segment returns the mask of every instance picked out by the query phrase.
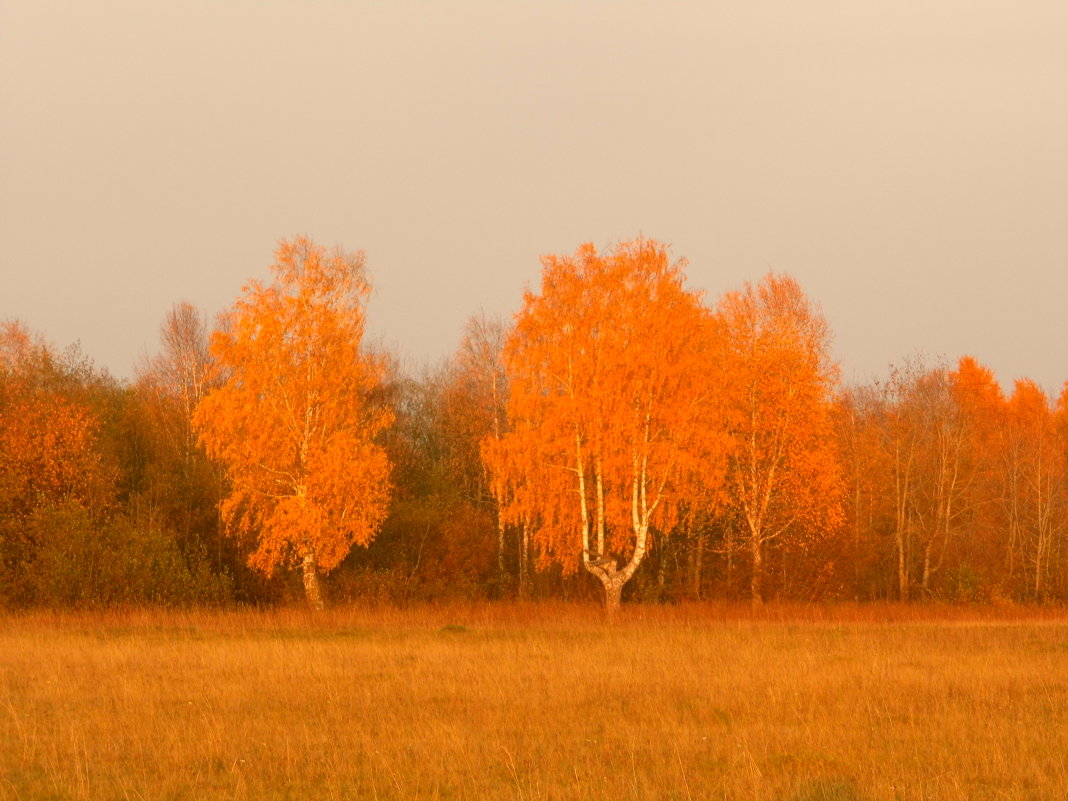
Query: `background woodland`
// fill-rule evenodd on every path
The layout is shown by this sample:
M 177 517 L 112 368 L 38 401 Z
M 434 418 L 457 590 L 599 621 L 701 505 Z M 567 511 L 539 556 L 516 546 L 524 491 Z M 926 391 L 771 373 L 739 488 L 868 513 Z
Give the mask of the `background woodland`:
M 250 282 L 232 309 L 213 323 L 189 304 L 177 304 L 162 322 L 159 348 L 129 382 L 115 380 L 76 348 L 60 352 L 17 320 L 0 323 L 0 606 L 267 604 L 307 598 L 399 602 L 467 598 L 602 598 L 618 573 L 623 600 L 658 602 L 707 599 L 1038 603 L 1068 601 L 1068 383 L 1057 399 L 1023 378 L 1008 390 L 972 355 L 948 365 L 909 356 L 870 384 L 844 385 L 830 356 L 830 333 L 818 308 L 788 276 L 772 275 L 711 302 L 684 288 L 684 263 L 668 263 L 663 245 L 640 239 L 600 254 L 587 244 L 570 256 L 546 256 L 540 292 L 529 289 L 513 321 L 471 316 L 450 360 L 421 370 L 404 369 L 402 356 L 363 342 L 363 312 L 368 290 L 361 254 L 329 253 L 300 238 L 278 248 L 273 283 Z M 289 457 L 272 418 L 302 421 Z M 301 386 L 299 415 L 290 391 Z

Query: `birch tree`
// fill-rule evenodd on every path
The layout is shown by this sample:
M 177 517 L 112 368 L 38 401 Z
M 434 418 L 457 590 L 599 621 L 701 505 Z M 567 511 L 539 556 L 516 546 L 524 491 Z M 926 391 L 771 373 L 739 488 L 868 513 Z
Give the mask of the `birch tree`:
M 382 378 L 384 366 L 363 349 L 364 305 L 370 291 L 362 253 L 329 252 L 305 238 L 282 242 L 276 254 L 271 285 L 252 281 L 226 316 L 226 325 L 211 337 L 214 376 L 222 385 L 199 402 L 193 422 L 208 453 L 224 462 L 233 489 L 221 506 L 228 532 L 256 538 L 248 565 L 269 574 L 280 566 L 301 565 L 307 600 L 315 608 L 324 606 L 318 573 L 335 568 L 354 546 L 372 541 L 384 517 L 390 493 L 390 463 L 374 437 L 392 422 L 392 413 L 373 400 Z
M 601 581 L 609 614 L 620 606 L 622 591 L 653 545 L 654 532 L 671 531 L 697 474 L 721 476 L 726 440 L 717 399 L 717 378 L 707 370 L 707 354 L 714 352 L 712 319 L 697 294 L 684 288 L 683 262 L 670 263 L 664 244 L 639 238 L 600 254 L 591 244 L 582 245 L 573 256 L 544 257 L 540 292 L 528 290 L 503 354 L 511 388 L 507 407 L 511 429 L 500 441 L 487 440 L 483 449 L 508 523 L 531 526 L 542 566 L 556 561 L 569 573 L 581 568 Z
M 842 484 L 831 414 L 832 391 L 837 379 L 837 369 L 830 359 L 829 333 L 823 316 L 805 297 L 798 284 L 790 276 L 767 275 L 756 287 L 748 283 L 741 291 L 725 294 L 718 307 L 727 349 L 727 379 L 730 398 L 730 422 L 734 440 L 727 483 L 730 501 L 743 518 L 752 564 L 750 595 L 754 605 L 763 601 L 764 551 L 768 544 L 786 537 L 816 536 L 837 526 L 842 518 L 841 502 Z

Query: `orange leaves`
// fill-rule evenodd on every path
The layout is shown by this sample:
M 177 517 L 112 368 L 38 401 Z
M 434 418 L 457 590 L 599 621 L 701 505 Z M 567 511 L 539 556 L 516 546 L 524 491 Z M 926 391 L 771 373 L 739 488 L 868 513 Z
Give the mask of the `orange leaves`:
M 949 374 L 952 395 L 972 438 L 972 444 L 976 451 L 996 449 L 998 440 L 1002 433 L 1005 423 L 1006 399 L 991 370 L 981 365 L 971 356 L 960 358 L 957 370 Z
M 50 349 L 18 323 L 9 322 L 0 326 L 0 503 L 8 513 L 22 515 L 41 505 L 71 501 L 87 508 L 98 493 L 99 485 L 106 477 L 97 446 L 98 421 L 90 409 L 65 395 L 55 375 L 54 359 Z
M 821 314 L 809 303 L 793 278 L 769 274 L 757 285 L 723 296 L 717 313 L 724 335 L 728 424 L 734 440 L 727 480 L 729 499 L 741 517 L 745 535 L 750 544 L 753 563 L 751 593 L 754 601 L 761 600 L 762 545 L 785 534 L 802 541 L 837 527 L 841 521 L 841 473 L 833 433 L 831 401 L 838 368 L 830 361 L 828 328 Z
M 486 442 L 484 453 L 511 522 L 533 522 L 544 555 L 574 570 L 580 563 L 606 583 L 630 576 L 651 544 L 652 531 L 667 537 L 687 510 L 716 510 L 743 521 L 753 548 L 754 595 L 760 595 L 761 550 L 766 542 L 788 534 L 796 544 L 841 525 L 841 475 L 830 413 L 838 370 L 830 360 L 827 324 L 791 278 L 774 276 L 723 297 L 714 316 L 695 293 L 684 290 L 682 264 L 669 264 L 662 244 L 638 239 L 601 255 L 590 245 L 581 246 L 574 256 L 545 258 L 541 294 L 528 291 L 504 355 L 510 378 L 510 433 L 500 442 Z M 597 565 L 606 553 L 626 561 L 621 570 Z
M 235 490 L 223 507 L 230 529 L 257 534 L 259 546 L 250 563 L 266 572 L 312 554 L 319 567 L 328 570 L 338 565 L 353 545 L 370 543 L 384 515 L 389 497 L 389 463 L 384 453 L 372 440 L 392 419 L 391 413 L 374 402 L 372 396 L 382 379 L 383 365 L 361 349 L 364 325 L 363 303 L 371 289 L 365 278 L 362 254 L 331 253 L 303 238 L 282 244 L 276 254 L 273 284 L 250 283 L 229 314 L 223 331 L 217 332 L 210 341 L 215 373 L 223 385 L 200 402 L 193 421 L 208 452 L 225 463 Z
M 1022 557 L 1027 564 L 1030 592 L 1035 599 L 1043 599 L 1053 576 L 1051 564 L 1056 551 L 1056 544 L 1065 530 L 1063 520 L 1066 509 L 1063 492 L 1068 466 L 1063 442 L 1058 433 L 1057 419 L 1046 394 L 1031 380 L 1018 380 L 1008 403 L 1008 462 L 1013 480 L 1009 483 L 1010 523 L 1019 535 Z
M 39 338 L 35 338 L 21 322 L 16 320 L 7 320 L 0 323 L 0 370 L 11 372 L 20 370 L 33 361 L 38 361 L 50 359 L 50 354 L 47 347 Z
M 712 473 L 724 446 L 707 355 L 712 349 L 712 319 L 696 294 L 683 289 L 682 263 L 670 264 L 663 244 L 640 238 L 601 255 L 587 243 L 571 257 L 545 257 L 540 295 L 528 290 L 504 353 L 511 386 L 508 409 L 512 431 L 500 442 L 487 442 L 483 449 L 499 490 L 506 496 L 505 513 L 513 523 L 533 522 L 544 553 L 573 571 L 588 555 L 612 552 L 628 561 L 622 572 L 628 579 L 648 549 L 650 526 L 670 529 L 701 467 Z
M 7 388 L 0 403 L 0 484 L 3 494 L 20 506 L 36 505 L 42 501 L 55 502 L 70 500 L 87 505 L 100 466 L 95 447 L 97 423 L 89 410 L 52 392 L 35 390 L 17 386 Z
M 1009 418 L 1014 427 L 1047 441 L 1055 435 L 1055 424 L 1049 400 L 1044 391 L 1028 378 L 1015 381 L 1013 393 L 1009 400 L 1008 407 Z
M 742 508 L 754 537 L 771 538 L 793 527 L 798 533 L 830 528 L 841 520 L 836 500 L 840 492 L 838 458 L 834 444 L 830 411 L 837 369 L 830 359 L 828 330 L 822 315 L 810 305 L 796 282 L 788 276 L 768 275 L 757 285 L 726 295 L 719 304 L 718 316 L 724 329 L 730 424 L 735 440 L 729 483 L 732 498 Z
M 1011 396 L 1007 398 L 990 370 L 966 355 L 953 370 L 911 362 L 893 370 L 884 385 L 854 390 L 843 407 L 853 426 L 843 427 L 845 447 L 851 448 L 852 526 L 855 544 L 870 543 L 872 558 L 883 552 L 896 556 L 895 594 L 904 601 L 915 595 L 969 599 L 997 597 L 1042 598 L 1056 586 L 1056 559 L 1063 532 L 1065 473 L 1064 443 L 1057 430 L 1058 417 L 1045 393 L 1031 381 L 1017 381 Z M 873 558 L 867 569 L 876 570 L 878 562 Z M 874 571 L 866 580 L 875 583 Z

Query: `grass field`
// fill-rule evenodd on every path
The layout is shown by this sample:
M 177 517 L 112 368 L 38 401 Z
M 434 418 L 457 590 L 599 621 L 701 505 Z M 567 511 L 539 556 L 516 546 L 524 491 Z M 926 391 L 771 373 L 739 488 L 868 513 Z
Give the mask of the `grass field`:
M 757 613 L 729 606 L 629 608 L 610 626 L 595 607 L 535 604 L 332 610 L 316 618 L 299 611 L 194 613 L 135 611 L 120 613 L 11 615 L 0 619 L 0 799 L 785 799 L 799 801 L 870 799 L 1058 799 L 1068 798 L 1068 618 L 1063 610 L 966 610 L 894 607 L 769 607 Z

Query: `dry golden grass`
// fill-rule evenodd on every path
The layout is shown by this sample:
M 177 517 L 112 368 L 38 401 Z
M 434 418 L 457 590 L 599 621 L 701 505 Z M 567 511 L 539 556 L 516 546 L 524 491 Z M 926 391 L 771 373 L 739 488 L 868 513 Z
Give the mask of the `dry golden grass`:
M 755 614 L 741 607 L 630 608 L 611 626 L 596 608 L 534 604 L 334 610 L 316 618 L 301 612 L 34 614 L 0 618 L 0 799 L 117 799 L 706 799 L 1058 799 L 1068 797 L 1068 618 L 1060 611 L 887 607 L 768 607 Z

